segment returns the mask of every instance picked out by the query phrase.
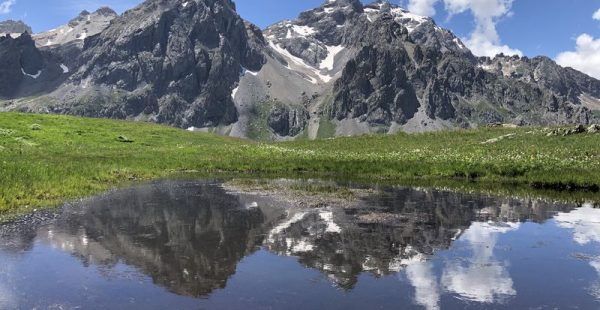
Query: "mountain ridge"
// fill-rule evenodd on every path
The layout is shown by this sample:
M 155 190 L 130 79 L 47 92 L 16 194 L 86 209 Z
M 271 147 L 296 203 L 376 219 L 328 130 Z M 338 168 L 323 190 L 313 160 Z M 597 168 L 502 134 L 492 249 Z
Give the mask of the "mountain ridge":
M 476 127 L 492 123 L 511 123 L 519 125 L 545 125 L 594 122 L 600 109 L 600 81 L 570 68 L 563 68 L 547 57 L 524 58 L 499 55 L 494 58 L 477 57 L 451 32 L 438 26 L 433 19 L 413 14 L 402 8 L 381 0 L 365 5 L 357 0 L 335 0 L 299 14 L 298 18 L 276 23 L 262 30 L 238 16 L 234 2 L 227 0 L 166 1 L 149 0 L 119 16 L 104 8 L 105 17 L 99 24 L 107 27 L 75 43 L 71 41 L 49 47 L 42 47 L 70 69 L 68 79 L 55 88 L 40 94 L 40 99 L 20 99 L 0 94 L 11 102 L 3 109 L 142 120 L 239 137 L 285 140 L 301 137 L 311 138 L 352 135 L 376 132 L 389 133 Z

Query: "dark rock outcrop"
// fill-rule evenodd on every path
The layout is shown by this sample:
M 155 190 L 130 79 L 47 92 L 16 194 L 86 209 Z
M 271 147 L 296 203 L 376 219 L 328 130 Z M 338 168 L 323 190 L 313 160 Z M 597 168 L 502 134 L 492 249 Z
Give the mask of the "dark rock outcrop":
M 293 108 L 283 105 L 275 105 L 270 109 L 267 121 L 270 128 L 277 134 L 281 136 L 296 136 L 304 130 L 308 116 L 308 112 L 304 108 L 300 107 Z
M 14 39 L 10 36 L 0 37 L 0 98 L 11 98 L 30 95 L 51 90 L 58 86 L 64 80 L 64 76 L 56 58 L 37 49 L 34 42 L 29 34 L 25 32 L 20 36 Z
M 99 35 L 87 40 L 80 60 L 81 68 L 73 77 L 74 84 L 113 89 L 107 93 L 80 101 L 80 105 L 102 105 L 94 110 L 94 116 L 125 118 L 137 117 L 143 114 L 159 122 L 181 127 L 202 127 L 229 124 L 237 120 L 237 113 L 231 97 L 231 92 L 242 68 L 258 71 L 262 64 L 262 55 L 257 46 L 261 41 L 260 34 L 255 38 L 249 38 L 258 32 L 249 26 L 236 14 L 234 4 L 228 0 L 176 1 L 151 0 L 117 18 L 108 28 Z M 118 97 L 117 102 L 107 100 L 107 96 Z

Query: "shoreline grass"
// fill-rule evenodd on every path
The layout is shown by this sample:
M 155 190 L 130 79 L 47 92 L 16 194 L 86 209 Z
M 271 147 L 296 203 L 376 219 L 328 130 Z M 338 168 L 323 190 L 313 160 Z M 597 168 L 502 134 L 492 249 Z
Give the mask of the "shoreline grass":
M 134 182 L 168 177 L 183 173 L 212 176 L 239 175 L 250 177 L 320 177 L 344 179 L 360 179 L 366 182 L 381 182 L 415 184 L 443 184 L 447 187 L 469 187 L 476 191 L 480 188 L 506 188 L 505 192 L 537 192 L 549 196 L 572 196 L 578 199 L 598 199 L 598 186 L 600 182 L 600 134 L 582 134 L 570 136 L 547 136 L 543 128 L 489 128 L 416 134 L 378 135 L 310 141 L 297 141 L 274 143 L 262 143 L 201 133 L 195 133 L 159 125 L 124 121 L 63 116 L 12 113 L 0 113 L 0 214 L 21 213 L 36 209 L 55 206 L 65 201 L 91 195 Z M 481 143 L 502 136 L 510 137 L 493 143 Z M 551 191 L 554 188 L 566 190 L 561 192 Z

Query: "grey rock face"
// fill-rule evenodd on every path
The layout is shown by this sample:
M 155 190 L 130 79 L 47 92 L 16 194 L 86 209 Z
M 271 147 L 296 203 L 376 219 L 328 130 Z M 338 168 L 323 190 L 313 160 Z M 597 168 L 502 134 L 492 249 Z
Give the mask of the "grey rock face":
M 21 34 L 26 32 L 30 34 L 32 34 L 32 28 L 26 24 L 22 21 L 7 20 L 5 21 L 1 21 L 0 24 L 0 34 Z
M 267 120 L 269 127 L 277 134 L 281 136 L 295 136 L 302 132 L 307 124 L 308 114 L 306 110 L 302 108 L 293 108 L 282 105 L 275 105 L 270 111 Z
M 438 27 L 431 19 L 415 16 L 402 9 L 383 2 L 378 2 L 364 8 L 372 27 L 361 25 L 365 21 L 357 17 L 351 24 L 367 30 L 363 35 L 364 39 L 359 41 L 363 48 L 354 59 L 348 62 L 340 79 L 336 82 L 333 90 L 334 98 L 327 115 L 338 120 L 352 118 L 364 122 L 373 127 L 390 126 L 394 123 L 404 125 L 413 118 L 427 121 L 442 123 L 451 126 L 469 127 L 495 122 L 508 122 L 523 125 L 569 123 L 589 123 L 592 115 L 580 97 L 587 94 L 594 100 L 600 96 L 597 92 L 600 82 L 574 70 L 560 67 L 550 59 L 541 57 L 535 59 L 498 57 L 494 60 L 476 58 L 453 34 Z M 424 115 L 416 115 L 419 108 Z
M 61 69 L 56 58 L 49 54 L 42 52 L 36 48 L 34 42 L 29 34 L 25 32 L 20 36 L 14 39 L 10 36 L 0 37 L 0 98 L 13 98 L 23 96 L 27 96 L 42 92 L 46 92 L 55 88 L 66 78 Z
M 420 105 L 416 94 L 401 64 L 410 64 L 408 55 L 404 50 L 386 51 L 380 52 L 377 48 L 365 47 L 356 58 L 347 63 L 341 78 L 336 82 L 334 89 L 334 101 L 329 111 L 331 116 L 339 120 L 346 118 L 359 118 L 372 124 L 388 124 L 391 119 L 403 123 L 414 116 Z
M 204 127 L 235 122 L 238 116 L 230 95 L 242 69 L 258 71 L 264 59 L 257 47 L 263 41 L 259 31 L 247 25 L 235 12 L 233 3 L 227 0 L 177 1 L 150 0 L 118 18 L 100 35 L 87 39 L 80 61 L 81 69 L 73 76 L 73 82 L 82 87 L 110 88 L 108 96 L 118 96 L 117 104 L 110 103 L 106 95 L 100 95 L 85 102 L 79 101 L 81 105 L 101 105 L 92 112 L 98 116 L 124 118 L 137 117 L 144 114 L 159 122 L 181 127 Z M 88 114 L 80 109 L 77 113 Z
M 36 49 L 34 44 L 29 35 L 25 34 L 15 39 L 9 36 L 4 37 L 0 37 L 0 76 L 2 79 L 0 82 L 0 96 L 6 98 L 15 94 L 25 76 L 24 72 L 35 76 L 43 67 L 43 59 L 41 53 Z

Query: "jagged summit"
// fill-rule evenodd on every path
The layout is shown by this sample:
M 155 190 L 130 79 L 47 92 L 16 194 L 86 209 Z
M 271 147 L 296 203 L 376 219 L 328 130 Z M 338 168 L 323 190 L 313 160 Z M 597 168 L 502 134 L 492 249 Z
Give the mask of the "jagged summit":
M 112 20 L 117 17 L 117 13 L 113 10 L 107 7 L 102 7 L 92 13 L 85 10 L 66 24 L 55 29 L 33 35 L 38 47 L 53 47 L 60 46 L 65 44 L 74 43 L 79 47 L 83 47 L 84 40 L 89 37 L 97 34 L 106 29 Z
M 100 8 L 95 11 L 96 14 L 107 16 L 115 16 L 119 15 L 111 8 L 106 6 Z
M 255 37 L 258 30 L 245 23 L 235 11 L 235 7 L 230 0 L 175 1 L 150 0 L 143 3 L 119 17 L 97 36 L 87 41 L 80 58 L 80 70 L 72 76 L 72 86 L 81 90 L 82 95 L 75 99 L 82 104 L 90 104 L 99 108 L 98 114 L 108 117 L 135 117 L 183 127 L 216 126 L 235 122 L 238 115 L 230 95 L 242 68 L 259 71 L 263 62 L 260 44 L 261 38 Z
M 22 21 L 8 20 L 0 22 L 0 36 L 4 36 L 8 35 L 14 38 L 19 36 L 23 33 L 27 33 L 31 34 L 33 29 Z
M 326 7 L 333 8 L 331 7 L 346 8 L 350 8 L 354 10 L 359 12 L 362 11 L 363 6 L 360 0 L 326 0 L 322 7 Z

